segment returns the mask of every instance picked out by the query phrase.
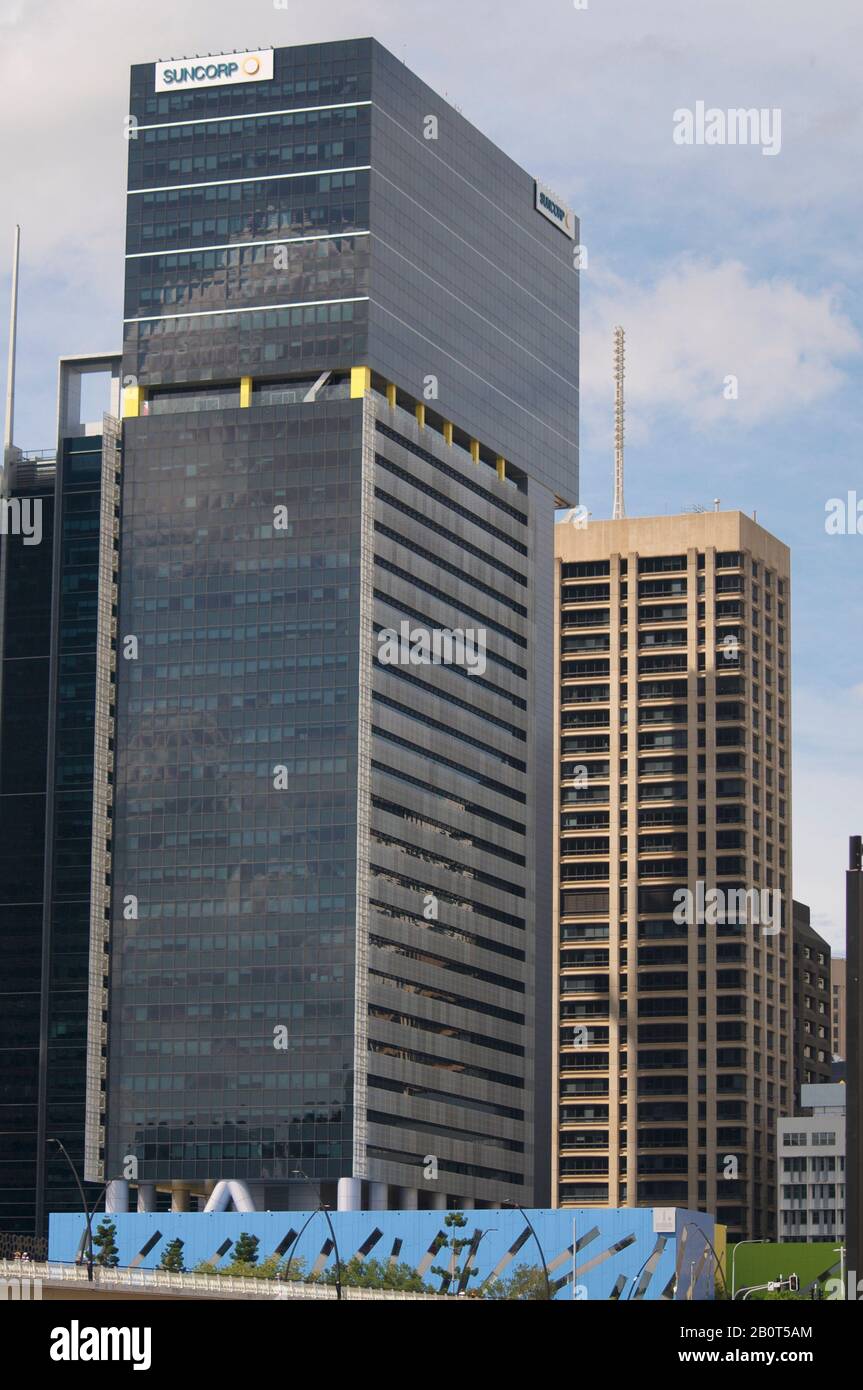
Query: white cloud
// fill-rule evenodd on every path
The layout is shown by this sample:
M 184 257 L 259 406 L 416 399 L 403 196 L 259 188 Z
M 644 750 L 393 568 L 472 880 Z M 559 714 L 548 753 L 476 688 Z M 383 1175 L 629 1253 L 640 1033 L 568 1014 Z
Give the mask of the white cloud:
M 642 288 L 617 277 L 588 269 L 583 275 L 582 393 L 588 416 L 600 407 L 606 423 L 610 416 L 612 329 L 619 322 L 626 328 L 627 369 L 626 390 L 629 425 L 643 432 L 666 411 L 672 410 L 698 428 L 720 424 L 752 426 L 810 405 L 844 384 L 843 363 L 861 353 L 862 340 L 839 305 L 837 297 L 827 291 L 808 293 L 782 278 L 755 280 L 738 261 L 714 263 L 685 259 L 667 269 L 650 285 Z M 732 374 L 738 381 L 738 399 L 724 399 L 724 381 Z

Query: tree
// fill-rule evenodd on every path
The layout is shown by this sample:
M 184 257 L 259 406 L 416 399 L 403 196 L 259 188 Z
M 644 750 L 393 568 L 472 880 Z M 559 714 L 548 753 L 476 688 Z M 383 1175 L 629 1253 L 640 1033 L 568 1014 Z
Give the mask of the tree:
M 413 1292 L 433 1292 L 411 1266 L 405 1262 L 394 1264 L 375 1259 L 363 1260 L 355 1255 L 349 1262 L 341 1266 L 341 1282 L 343 1286 L 397 1290 Z M 336 1266 L 332 1264 L 315 1281 L 327 1285 L 334 1285 L 336 1281 Z
M 292 1282 L 306 1280 L 306 1261 L 304 1257 L 291 1257 L 290 1264 L 287 1256 L 281 1261 L 277 1261 L 274 1276 L 278 1280 Z
M 547 1301 L 548 1293 L 544 1271 L 536 1266 L 520 1264 L 515 1267 L 510 1275 L 503 1279 L 498 1279 L 486 1286 L 483 1297 L 493 1300 L 528 1301 Z
M 257 1265 L 260 1238 L 242 1231 L 233 1252 L 232 1263 L 243 1265 Z
M 178 1237 L 169 1242 L 162 1255 L 159 1268 L 167 1272 L 180 1273 L 186 1272 L 183 1260 L 184 1241 Z
M 434 1265 L 430 1271 L 441 1278 L 440 1293 L 445 1294 L 457 1292 L 462 1281 L 465 1271 L 459 1268 L 459 1261 L 462 1251 L 472 1243 L 469 1239 L 457 1236 L 455 1232 L 467 1226 L 467 1219 L 461 1212 L 449 1212 L 443 1222 L 451 1234 L 439 1244 L 438 1250 L 450 1249 L 451 1253 L 449 1265 Z M 467 1272 L 465 1283 L 478 1274 L 477 1269 L 473 1268 Z
M 116 1232 L 116 1224 L 104 1218 L 93 1235 L 93 1244 L 99 1248 L 99 1252 L 95 1258 L 95 1263 L 104 1268 L 116 1268 L 119 1262 L 119 1251 L 115 1240 Z
M 278 1255 L 274 1254 L 257 1264 L 237 1259 L 226 1265 L 214 1266 L 210 1260 L 204 1260 L 192 1269 L 191 1273 L 213 1276 L 247 1278 L 266 1280 L 284 1280 L 287 1261 L 281 1261 Z M 294 1258 L 291 1262 L 288 1278 L 290 1282 L 300 1281 L 305 1278 L 305 1260 Z

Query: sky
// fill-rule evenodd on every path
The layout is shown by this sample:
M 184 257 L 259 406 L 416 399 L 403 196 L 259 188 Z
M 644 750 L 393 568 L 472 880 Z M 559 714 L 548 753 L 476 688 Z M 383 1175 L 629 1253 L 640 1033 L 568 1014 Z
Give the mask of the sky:
M 863 8 L 858 0 L 554 0 L 350 0 L 0 0 L 0 313 L 7 321 L 12 225 L 23 226 L 15 443 L 27 448 L 51 447 L 59 355 L 120 349 L 128 69 L 131 62 L 367 36 L 376 37 L 530 172 L 554 188 L 581 217 L 581 500 L 597 518 L 610 515 L 612 484 L 612 329 L 621 322 L 627 334 L 626 505 L 632 517 L 720 504 L 750 513 L 792 548 L 794 896 L 810 905 L 813 925 L 844 955 L 844 882 L 848 836 L 863 829 L 863 533 L 827 534 L 827 503 L 862 489 L 860 402 L 863 397 L 863 315 L 860 240 Z M 679 143 L 685 116 L 702 104 L 707 112 L 747 108 L 763 113 L 760 143 Z

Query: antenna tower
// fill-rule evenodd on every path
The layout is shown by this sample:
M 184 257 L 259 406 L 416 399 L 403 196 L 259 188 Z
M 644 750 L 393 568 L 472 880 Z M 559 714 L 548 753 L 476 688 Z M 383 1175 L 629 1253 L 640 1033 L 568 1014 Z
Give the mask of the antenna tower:
M 614 330 L 615 417 L 615 462 L 613 519 L 623 519 L 625 515 L 624 492 L 624 386 L 625 364 L 625 336 L 623 327 L 617 325 Z

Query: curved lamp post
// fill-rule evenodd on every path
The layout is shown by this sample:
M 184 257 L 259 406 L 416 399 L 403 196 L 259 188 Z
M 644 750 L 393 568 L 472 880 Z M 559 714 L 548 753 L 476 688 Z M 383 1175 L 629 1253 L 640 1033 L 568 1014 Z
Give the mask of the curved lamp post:
M 101 1198 L 109 1184 L 105 1183 L 95 1198 L 92 1209 L 89 1207 L 84 1189 L 77 1169 L 64 1145 L 57 1138 L 49 1137 L 47 1142 L 55 1145 L 59 1148 L 66 1160 L 73 1174 L 78 1188 L 87 1226 L 87 1260 L 88 1282 L 93 1282 L 93 1269 L 94 1265 L 92 1223 L 92 1217 Z
M 516 1209 L 521 1213 L 533 1237 L 539 1251 L 542 1263 L 546 1289 L 547 1300 L 552 1301 L 552 1295 L 548 1269 L 543 1249 L 533 1225 L 522 1206 L 514 1200 L 510 1199 L 503 1202 L 503 1206 Z
M 300 1239 L 317 1212 L 317 1210 L 313 1210 L 309 1215 L 292 1244 L 283 1276 L 286 1281 L 289 1279 L 289 1272 L 294 1253 Z
M 768 1243 L 765 1238 L 756 1238 L 737 1242 L 732 1248 L 731 1265 L 732 1286 L 731 1291 L 731 1301 L 735 1300 L 736 1294 L 735 1263 L 737 1250 L 743 1245 L 752 1244 Z
M 681 1230 L 681 1233 L 690 1228 L 699 1232 L 712 1252 L 716 1265 L 716 1269 L 722 1277 L 723 1285 L 727 1296 L 728 1290 L 727 1281 L 716 1250 L 713 1244 L 702 1228 L 697 1225 L 693 1222 L 686 1222 Z
M 654 1252 L 652 1249 L 646 1257 L 633 1280 L 628 1293 L 626 1301 L 631 1301 L 639 1280 L 647 1264 Z
M 303 1178 L 310 1187 L 318 1194 L 318 1206 L 317 1210 L 323 1213 L 327 1222 L 333 1244 L 336 1261 L 336 1293 L 338 1302 L 342 1299 L 342 1284 L 341 1280 L 342 1266 L 335 1231 L 331 1219 L 328 1206 L 323 1202 L 320 1190 L 302 1169 L 293 1170 L 294 1174 Z M 293 1245 L 286 1269 L 286 1275 L 289 1269 L 294 1250 L 303 1232 L 316 1212 L 312 1212 Z

